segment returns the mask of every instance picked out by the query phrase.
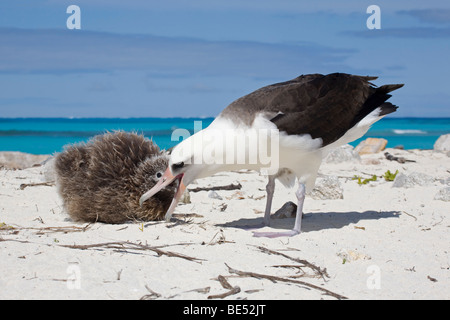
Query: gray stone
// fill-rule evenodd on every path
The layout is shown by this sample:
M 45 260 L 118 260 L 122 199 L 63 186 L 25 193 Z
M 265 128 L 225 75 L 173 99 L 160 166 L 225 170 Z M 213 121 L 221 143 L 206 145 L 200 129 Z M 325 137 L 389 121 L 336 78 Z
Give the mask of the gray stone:
M 36 155 L 27 153 L 19 152 L 11 152 L 8 151 L 4 152 L 0 152 L 0 168 L 3 167 L 7 169 L 24 169 L 32 167 L 36 165 L 40 165 L 44 161 L 49 158 L 49 155 Z
M 430 176 L 423 173 L 415 172 L 410 173 L 412 174 L 406 175 L 402 173 L 397 174 L 392 187 L 399 188 L 411 188 L 417 186 L 428 186 L 433 184 L 434 180 L 434 178 Z
M 297 205 L 291 201 L 287 202 L 278 210 L 272 215 L 272 218 L 279 219 L 295 217 L 296 215 Z
M 56 180 L 56 175 L 54 166 L 55 160 L 55 158 L 53 157 L 49 157 L 48 159 L 43 162 L 42 163 L 43 174 L 44 176 L 43 180 L 46 182 L 55 182 Z
M 354 149 L 351 145 L 347 144 L 345 145 L 332 150 L 324 159 L 325 164 L 326 163 L 333 163 L 354 162 L 359 162 L 361 159 L 359 155 Z
M 445 185 L 450 186 L 450 177 L 449 177 L 445 179 L 440 179 L 438 180 L 440 183 Z
M 443 201 L 450 202 L 450 187 L 446 187 L 444 188 L 439 190 L 439 192 L 435 195 L 434 199 Z
M 337 177 L 333 176 L 328 176 L 326 177 L 317 179 L 315 187 L 310 193 L 310 197 L 316 200 L 328 200 L 343 199 L 343 188 Z
M 450 151 L 450 134 L 445 134 L 447 135 L 441 135 L 436 141 L 434 145 L 434 150 L 437 151 L 442 151 L 442 152 L 446 151 Z

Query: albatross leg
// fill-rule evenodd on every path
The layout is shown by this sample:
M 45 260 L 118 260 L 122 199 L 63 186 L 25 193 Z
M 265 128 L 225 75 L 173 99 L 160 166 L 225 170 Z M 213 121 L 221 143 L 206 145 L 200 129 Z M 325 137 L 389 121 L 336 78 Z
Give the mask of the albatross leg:
M 252 234 L 256 237 L 267 237 L 271 238 L 282 237 L 289 237 L 294 236 L 300 234 L 301 230 L 301 226 L 303 210 L 303 204 L 305 199 L 306 189 L 304 184 L 299 184 L 299 187 L 296 192 L 298 203 L 294 228 L 290 231 L 282 232 L 255 232 Z
M 263 224 L 251 225 L 242 226 L 242 228 L 246 229 L 247 230 L 255 230 L 266 227 L 270 226 L 270 220 L 272 203 L 275 187 L 275 176 L 272 175 L 268 177 L 269 180 L 266 186 L 267 198 Z
M 267 186 L 266 184 L 267 199 L 265 211 L 264 220 L 264 225 L 266 226 L 270 226 L 270 215 L 275 187 L 275 177 L 272 175 L 268 177 L 269 180 Z

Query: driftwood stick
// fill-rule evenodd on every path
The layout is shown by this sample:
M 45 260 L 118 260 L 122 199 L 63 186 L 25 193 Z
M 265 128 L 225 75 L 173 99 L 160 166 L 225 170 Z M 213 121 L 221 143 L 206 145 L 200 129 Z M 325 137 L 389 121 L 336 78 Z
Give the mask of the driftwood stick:
M 169 251 L 165 251 L 158 248 L 136 243 L 129 242 L 125 241 L 126 242 L 113 242 L 93 244 L 83 245 L 58 245 L 60 246 L 74 249 L 87 250 L 85 249 L 98 248 L 118 249 L 121 250 L 125 249 L 134 250 L 147 250 L 152 251 L 158 254 L 158 256 L 165 255 L 171 257 L 175 257 L 199 263 L 205 260 L 193 257 L 182 254 Z
M 314 289 L 322 292 L 327 295 L 329 295 L 339 300 L 344 299 L 348 299 L 348 298 L 339 294 L 333 292 L 324 288 L 299 280 L 283 278 L 281 277 L 251 272 L 247 272 L 234 269 L 230 267 L 225 263 L 228 268 L 230 273 L 236 274 L 242 277 L 253 277 L 259 279 L 265 279 L 269 280 L 273 282 L 284 282 L 298 284 L 302 286 Z
M 318 266 L 314 265 L 314 264 L 309 262 L 306 260 L 295 258 L 280 252 L 275 251 L 261 246 L 257 246 L 258 249 L 265 253 L 277 255 L 279 255 L 296 262 L 301 264 L 313 270 L 316 274 L 320 276 L 325 280 L 325 277 L 330 278 L 330 277 L 327 272 L 326 268 L 322 269 Z
M 219 298 L 222 299 L 228 296 L 236 294 L 240 292 L 241 290 L 239 286 L 237 286 L 233 287 L 226 279 L 224 276 L 220 275 L 218 277 L 218 281 L 221 283 L 222 287 L 229 290 L 223 294 L 211 295 L 206 298 L 211 299 L 215 299 Z
M 202 218 L 205 216 L 195 213 L 175 213 L 171 215 L 173 216 L 171 217 L 179 219 L 182 218 Z
M 205 187 L 189 188 L 189 191 L 192 192 L 208 191 L 225 190 L 239 190 L 243 187 L 242 186 L 239 182 L 238 184 L 233 184 L 222 186 Z
M 55 232 L 69 233 L 70 232 L 84 232 L 88 229 L 90 228 L 91 224 L 88 224 L 82 227 L 76 226 L 48 227 L 41 228 L 25 227 L 21 227 L 17 229 L 30 230 L 37 230 L 36 234 L 41 234 Z
M 228 296 L 236 294 L 240 292 L 241 291 L 240 287 L 236 286 L 237 287 L 234 287 L 230 290 L 222 294 L 212 295 L 208 296 L 207 299 L 215 299 L 219 298 L 222 299 Z
M 201 293 L 205 294 L 210 292 L 210 287 L 203 287 L 205 288 L 200 288 L 194 289 L 187 291 L 184 292 L 194 292 Z
M 124 241 L 125 242 L 112 242 L 92 244 L 82 245 L 65 245 L 59 244 L 55 246 L 68 248 L 73 249 L 86 250 L 90 249 L 101 248 L 123 250 L 147 250 L 152 251 L 158 254 L 159 257 L 163 255 L 171 257 L 175 257 L 199 263 L 206 260 L 188 256 L 183 254 L 169 251 L 165 251 L 160 249 L 162 246 L 157 247 L 153 247 L 141 244 Z M 23 243 L 34 243 L 26 240 L 9 239 L 5 239 L 0 237 L 0 242 L 4 242 L 9 241 Z M 46 244 L 48 246 L 52 246 L 54 245 Z
M 145 288 L 150 292 L 150 294 L 142 296 L 140 299 L 141 300 L 153 300 L 157 299 L 161 297 L 161 294 L 158 293 L 152 290 L 146 285 L 145 284 Z
M 220 275 L 218 276 L 218 280 L 221 284 L 223 288 L 228 289 L 233 289 L 233 287 L 227 280 L 224 276 Z
M 26 184 L 22 184 L 19 186 L 20 190 L 24 190 L 26 187 L 41 186 L 53 186 L 56 184 L 53 182 L 44 182 L 40 183 L 34 183 Z

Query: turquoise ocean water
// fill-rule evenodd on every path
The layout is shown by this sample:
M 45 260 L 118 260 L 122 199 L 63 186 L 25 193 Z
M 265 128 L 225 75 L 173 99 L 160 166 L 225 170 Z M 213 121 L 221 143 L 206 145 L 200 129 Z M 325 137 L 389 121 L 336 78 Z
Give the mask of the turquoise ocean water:
M 194 121 L 202 121 L 202 128 L 206 127 L 212 122 L 213 118 L 133 118 L 129 119 L 109 118 L 86 118 L 82 119 L 54 118 L 0 118 L 0 151 L 18 151 L 36 154 L 50 154 L 63 150 L 63 145 L 85 141 L 94 135 L 103 133 L 107 131 L 118 130 L 135 131 L 153 139 L 164 150 L 176 145 L 177 141 L 172 141 L 171 136 L 174 129 L 187 129 L 191 134 L 194 130 Z M 393 147 L 401 145 L 406 149 L 432 149 L 434 143 L 440 135 L 450 133 L 450 118 L 385 118 L 375 124 L 363 138 L 352 143 L 355 147 L 360 140 L 370 137 L 384 138 L 388 140 L 388 147 Z

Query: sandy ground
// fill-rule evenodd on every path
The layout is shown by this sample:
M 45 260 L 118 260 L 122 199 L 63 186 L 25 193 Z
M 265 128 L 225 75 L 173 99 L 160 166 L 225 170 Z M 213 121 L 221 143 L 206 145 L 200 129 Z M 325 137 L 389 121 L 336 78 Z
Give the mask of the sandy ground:
M 345 297 L 351 299 L 450 299 L 450 202 L 434 199 L 436 194 L 450 183 L 450 158 L 444 153 L 417 150 L 403 151 L 390 149 L 390 153 L 417 161 L 403 164 L 386 160 L 382 153 L 362 157 L 362 161 L 321 165 L 320 176 L 337 176 L 343 188 L 343 200 L 315 200 L 307 196 L 305 203 L 302 235 L 290 238 L 256 238 L 242 226 L 261 224 L 265 202 L 265 177 L 253 172 L 244 171 L 219 174 L 192 184 L 190 188 L 229 184 L 238 181 L 242 186 L 241 190 L 217 191 L 223 200 L 208 198 L 208 191 L 190 192 L 191 203 L 179 205 L 175 213 L 182 214 L 175 222 L 132 223 L 117 225 L 74 223 L 65 212 L 54 185 L 22 186 L 46 181 L 41 167 L 18 170 L 0 170 L 0 299 L 208 299 L 333 299 Z M 405 174 L 420 172 L 432 177 L 432 182 L 407 188 L 394 188 L 393 183 L 380 178 L 361 186 L 351 178 L 356 174 L 368 179 L 372 173 L 381 176 L 388 170 Z M 272 212 L 288 201 L 296 201 L 294 191 L 277 184 Z M 292 229 L 294 218 L 272 220 L 273 229 Z

